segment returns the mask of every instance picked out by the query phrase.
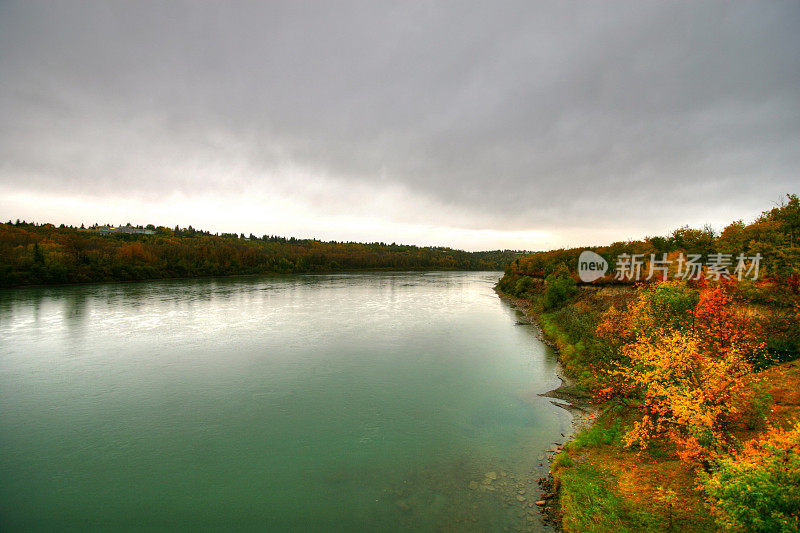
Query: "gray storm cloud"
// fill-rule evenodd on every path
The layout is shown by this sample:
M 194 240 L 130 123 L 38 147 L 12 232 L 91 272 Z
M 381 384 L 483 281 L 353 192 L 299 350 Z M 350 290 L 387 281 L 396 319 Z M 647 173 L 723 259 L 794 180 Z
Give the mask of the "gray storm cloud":
M 448 2 L 94 3 L 25 1 L 0 3 L 0 190 L 147 198 L 177 192 L 186 195 L 257 189 L 301 200 L 316 209 L 461 227 L 524 230 L 562 224 L 579 229 L 622 217 L 629 228 L 671 226 L 695 220 L 738 217 L 761 210 L 785 192 L 796 192 L 800 159 L 800 7 L 797 2 Z M 370 212 L 370 195 L 397 190 L 395 208 Z

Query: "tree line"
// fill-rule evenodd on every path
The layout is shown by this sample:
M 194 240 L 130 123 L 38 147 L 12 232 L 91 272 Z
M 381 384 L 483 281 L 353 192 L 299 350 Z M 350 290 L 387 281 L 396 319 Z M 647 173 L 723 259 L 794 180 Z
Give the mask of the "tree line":
M 253 274 L 331 272 L 353 270 L 501 270 L 522 253 L 508 250 L 469 252 L 443 247 L 424 247 L 391 243 L 325 242 L 313 239 L 286 238 L 273 235 L 216 234 L 192 228 L 146 226 L 153 234 L 121 233 L 101 234 L 93 230 L 62 225 L 40 224 L 21 221 L 0 224 L 0 286 L 6 287 L 36 284 L 54 284 Z
M 679 254 L 696 254 L 706 260 L 718 254 L 725 254 L 732 263 L 730 270 L 733 271 L 737 255 L 760 258 L 759 279 L 777 281 L 797 287 L 800 280 L 800 201 L 796 194 L 789 194 L 781 204 L 763 213 L 750 224 L 738 219 L 718 233 L 708 226 L 702 228 L 680 227 L 667 236 L 654 236 L 639 240 L 619 241 L 606 246 L 561 249 L 521 256 L 513 261 L 508 270 L 511 275 L 506 282 L 516 281 L 515 277 L 526 276 L 542 279 L 563 269 L 574 271 L 581 253 L 585 250 L 594 251 L 609 262 L 608 274 L 598 284 L 618 282 L 614 278 L 620 256 L 641 255 L 643 262 L 643 271 L 647 272 L 651 257 L 666 258 L 676 263 Z

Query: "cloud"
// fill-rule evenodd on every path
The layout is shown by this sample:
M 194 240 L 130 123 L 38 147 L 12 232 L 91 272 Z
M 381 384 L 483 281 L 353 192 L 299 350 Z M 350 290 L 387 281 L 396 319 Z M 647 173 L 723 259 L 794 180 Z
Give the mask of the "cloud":
M 179 195 L 198 207 L 182 225 L 221 226 L 243 196 L 277 198 L 299 207 L 285 216 L 306 216 L 285 228 L 301 230 L 312 213 L 322 234 L 349 217 L 378 229 L 403 226 L 414 242 L 413 228 L 432 227 L 495 241 L 500 231 L 556 236 L 551 243 L 574 243 L 604 227 L 606 239 L 662 232 L 684 223 L 723 222 L 756 214 L 794 186 L 800 162 L 800 35 L 800 7 L 795 3 L 544 2 L 466 3 L 287 2 L 282 4 L 6 2 L 0 10 L 0 191 L 43 197 L 55 193 L 100 203 L 114 197 L 143 205 Z M 205 197 L 225 198 L 230 207 L 211 216 L 199 207 Z

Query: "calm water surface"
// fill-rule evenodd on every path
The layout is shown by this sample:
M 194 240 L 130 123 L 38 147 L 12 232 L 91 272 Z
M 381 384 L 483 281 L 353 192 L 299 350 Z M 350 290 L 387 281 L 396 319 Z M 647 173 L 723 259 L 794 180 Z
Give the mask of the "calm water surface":
M 558 385 L 555 358 L 529 327 L 515 325 L 517 314 L 491 290 L 500 273 L 400 273 L 189 280 L 0 291 L 0 530 L 234 529 L 303 531 L 402 530 L 486 531 L 543 530 L 529 505 L 538 498 L 539 457 L 569 429 L 569 414 L 537 395 Z

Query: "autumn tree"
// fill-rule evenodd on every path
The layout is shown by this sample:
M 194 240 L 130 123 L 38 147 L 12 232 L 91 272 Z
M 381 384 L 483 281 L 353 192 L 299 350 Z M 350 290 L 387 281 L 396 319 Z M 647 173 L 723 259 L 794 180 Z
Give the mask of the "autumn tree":
M 619 363 L 608 373 L 611 386 L 600 392 L 610 396 L 613 387 L 625 389 L 625 393 L 640 399 L 640 416 L 626 436 L 625 443 L 629 446 L 636 444 L 645 447 L 653 440 L 663 437 L 678 445 L 681 458 L 690 463 L 704 462 L 726 450 L 729 444 L 728 429 L 746 413 L 752 386 L 753 359 L 766 349 L 731 309 L 732 305 L 724 289 L 707 287 L 697 293 L 680 282 L 663 282 L 640 290 L 638 297 L 627 310 L 609 309 L 598 327 L 598 334 L 610 340 L 620 351 Z
M 675 331 L 652 337 L 643 337 L 623 349 L 628 363 L 611 372 L 634 388 L 642 398 L 641 417 L 625 437 L 626 446 L 637 444 L 644 448 L 653 440 L 664 437 L 677 445 L 682 459 L 692 463 L 707 461 L 718 453 L 726 451 L 728 442 L 728 432 L 733 422 L 745 414 L 751 389 L 752 368 L 748 361 L 748 348 L 743 346 L 733 346 L 721 353 L 714 355 L 704 352 L 702 343 L 689 332 Z

